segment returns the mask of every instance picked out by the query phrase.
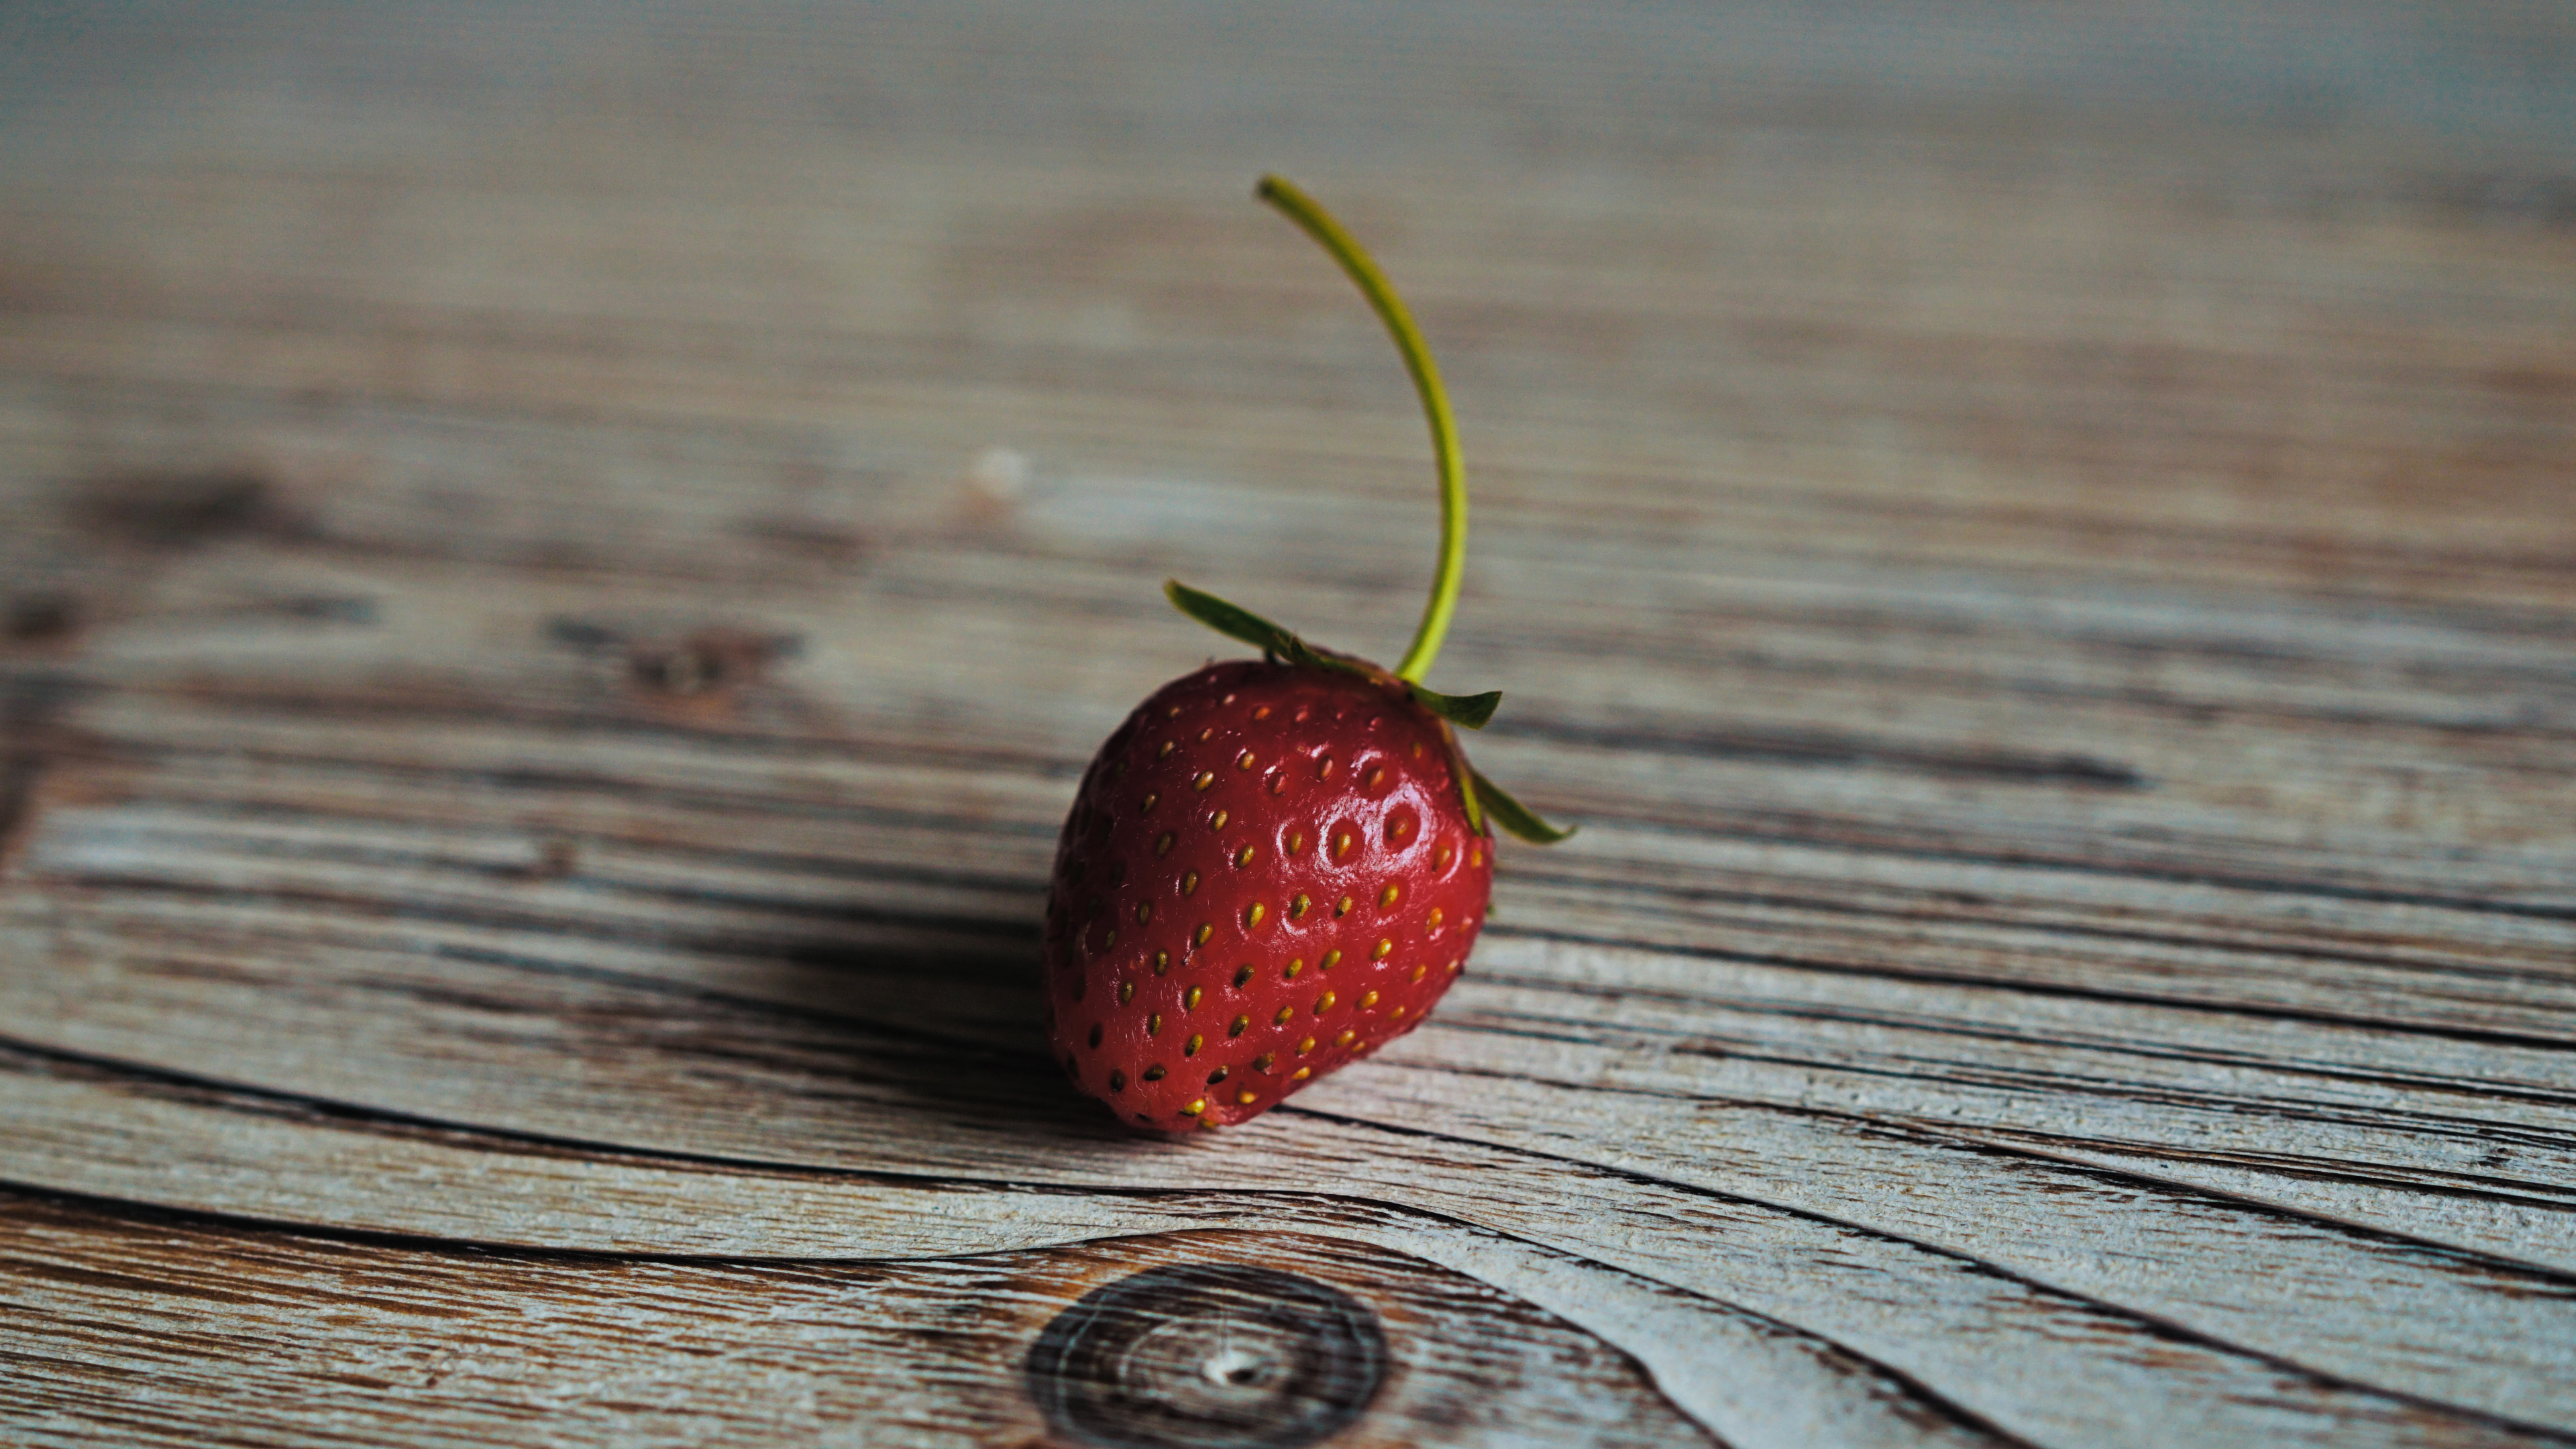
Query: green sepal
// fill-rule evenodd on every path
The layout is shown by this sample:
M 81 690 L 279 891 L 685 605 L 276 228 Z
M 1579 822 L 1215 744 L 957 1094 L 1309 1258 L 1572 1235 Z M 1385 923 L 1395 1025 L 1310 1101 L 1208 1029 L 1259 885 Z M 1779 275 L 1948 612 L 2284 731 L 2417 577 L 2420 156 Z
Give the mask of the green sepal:
M 1309 645 L 1299 636 L 1247 610 L 1168 578 L 1163 590 L 1176 609 L 1219 633 L 1259 648 L 1274 658 L 1376 678 L 1393 679 L 1364 661 Z M 1410 682 L 1404 683 L 1410 697 L 1435 716 L 1472 729 L 1480 729 L 1491 720 L 1503 697 L 1498 690 L 1472 695 L 1446 695 Z
M 1463 752 L 1458 746 L 1453 732 L 1444 730 L 1454 776 L 1459 788 L 1471 832 L 1480 836 L 1488 836 L 1490 832 L 1476 786 L 1474 770 L 1467 765 Z
M 1417 684 L 1408 683 L 1407 687 L 1412 699 L 1435 716 L 1470 729 L 1481 729 L 1491 719 L 1503 698 L 1501 691 L 1491 691 L 1473 695 L 1443 695 Z
M 1575 827 L 1559 828 L 1551 825 L 1522 805 L 1477 771 L 1470 769 L 1474 791 L 1481 796 L 1489 814 L 1514 836 L 1531 843 L 1543 845 L 1561 842 L 1575 833 Z
M 1300 646 L 1294 635 L 1256 614 L 1168 578 L 1163 591 L 1177 610 L 1216 631 L 1273 654 L 1285 656 Z
M 1306 644 L 1300 637 L 1244 609 L 1168 578 L 1165 585 L 1166 596 L 1178 610 L 1216 631 L 1259 648 L 1273 658 L 1374 678 L 1382 673 L 1366 662 Z

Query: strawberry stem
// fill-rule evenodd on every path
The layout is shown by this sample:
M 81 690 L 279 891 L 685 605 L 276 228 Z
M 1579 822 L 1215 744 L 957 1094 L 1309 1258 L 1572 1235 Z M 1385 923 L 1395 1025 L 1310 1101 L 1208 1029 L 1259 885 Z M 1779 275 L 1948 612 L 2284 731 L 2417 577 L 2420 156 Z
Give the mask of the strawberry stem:
M 1428 672 L 1446 637 L 1462 582 L 1467 526 L 1467 501 L 1462 457 L 1448 400 L 1434 359 L 1402 300 L 1364 249 L 1322 206 L 1281 176 L 1265 174 L 1255 191 L 1258 198 L 1280 211 L 1318 242 L 1349 274 L 1390 332 L 1418 392 L 1428 423 L 1439 472 L 1442 509 L 1442 536 L 1435 580 L 1415 636 L 1393 673 L 1408 683 L 1419 683 Z

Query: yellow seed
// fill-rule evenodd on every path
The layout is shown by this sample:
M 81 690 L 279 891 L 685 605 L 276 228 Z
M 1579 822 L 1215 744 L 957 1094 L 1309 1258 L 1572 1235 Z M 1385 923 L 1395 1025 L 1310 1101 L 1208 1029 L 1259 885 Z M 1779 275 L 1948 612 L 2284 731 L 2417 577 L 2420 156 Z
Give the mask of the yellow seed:
M 1205 1111 L 1206 1103 L 1202 1098 L 1188 1103 L 1181 1109 L 1184 1115 L 1196 1117 Z
M 1309 1036 L 1301 1039 L 1295 1050 L 1300 1054 L 1304 1054 L 1313 1050 L 1316 1044 L 1316 1038 Z
M 1416 965 L 1409 974 L 1410 981 L 1418 982 L 1424 979 L 1428 969 L 1427 965 Z
M 1239 1091 L 1237 1099 L 1240 1105 L 1249 1105 L 1257 1101 L 1257 1095 L 1253 1090 L 1245 1089 Z
M 1293 1006 L 1283 1006 L 1274 1018 L 1274 1023 L 1284 1025 L 1293 1017 L 1294 1011 Z
M 1301 958 L 1292 958 L 1291 962 L 1283 969 L 1283 980 L 1293 980 L 1303 971 L 1305 963 Z
M 1311 900 L 1307 895 L 1300 893 L 1294 897 L 1290 903 L 1288 913 L 1292 919 L 1302 919 L 1311 907 Z
M 1352 1029 L 1344 1029 L 1335 1038 L 1335 1045 L 1347 1047 L 1356 1039 L 1356 1032 Z
M 1468 864 L 1472 867 L 1481 867 L 1483 863 L 1481 847 L 1471 847 Z
M 1168 713 L 1168 717 L 1175 718 L 1182 712 L 1182 707 L 1175 705 L 1169 708 Z
M 1211 830 L 1222 831 L 1230 821 L 1230 812 L 1220 809 L 1210 817 L 1209 823 Z
M 1248 907 L 1245 918 L 1247 927 L 1257 927 L 1264 918 L 1266 909 L 1262 903 L 1256 902 Z
M 1353 906 L 1354 902 L 1352 897 L 1345 895 L 1336 903 L 1334 914 L 1337 918 L 1347 915 Z
M 1248 749 L 1239 754 L 1235 762 L 1239 770 L 1250 770 L 1256 762 L 1256 758 L 1253 752 Z
M 1370 768 L 1365 780 L 1366 787 L 1372 789 L 1379 788 L 1384 778 L 1384 768 L 1380 766 Z
M 1118 934 L 1114 927 L 1108 930 L 1105 938 L 1104 949 L 1114 948 L 1117 944 Z
M 1337 999 L 1335 993 L 1326 990 L 1318 999 L 1313 1009 L 1317 1016 L 1324 1014 L 1335 1005 Z
M 1201 771 L 1193 780 L 1193 787 L 1198 790 L 1203 791 L 1207 789 L 1214 783 L 1215 777 L 1212 771 Z
M 1405 1014 L 1406 1008 L 1400 1005 L 1390 1009 L 1390 1020 L 1401 1020 Z
M 1410 753 L 1411 757 L 1418 759 L 1422 757 L 1423 753 L 1423 746 L 1418 740 L 1410 748 Z
M 1446 869 L 1454 853 L 1452 847 L 1444 844 L 1436 848 L 1434 860 L 1435 867 L 1439 869 Z
M 1341 961 L 1343 953 L 1337 948 L 1327 950 L 1319 963 L 1320 969 L 1328 971 Z
M 1461 958 L 1453 958 L 1446 965 L 1447 972 L 1451 974 L 1457 974 L 1461 969 L 1463 962 Z
M 1373 950 L 1372 955 L 1372 960 L 1382 960 L 1390 954 L 1392 949 L 1392 942 L 1388 939 L 1381 939 Z
M 1167 973 L 1170 963 L 1169 952 L 1162 950 L 1156 950 L 1153 967 L 1155 974 L 1159 976 Z
M 1212 737 L 1213 733 L 1213 726 L 1202 729 L 1197 738 L 1202 743 L 1209 741 Z
M 1355 842 L 1352 833 L 1346 830 L 1336 833 L 1332 845 L 1333 854 L 1337 859 L 1347 857 L 1353 848 Z
M 1154 848 L 1157 858 L 1167 855 L 1175 842 L 1175 833 L 1167 831 L 1159 837 Z
M 1426 918 L 1427 933 L 1436 934 L 1443 923 L 1444 915 L 1440 908 L 1434 907 L 1429 912 Z
M 1228 1033 L 1230 1037 L 1240 1037 L 1250 1024 L 1248 1016 L 1238 1015 L 1229 1025 Z
M 1311 1076 L 1312 1069 L 1308 1067 L 1299 1067 L 1291 1076 L 1291 1080 L 1302 1081 Z
M 1156 756 L 1158 760 L 1168 758 L 1176 749 L 1176 742 L 1166 740 L 1159 748 Z
M 1256 708 L 1252 716 L 1255 721 L 1265 720 L 1270 716 L 1272 709 L 1268 704 Z
M 1255 1058 L 1252 1064 L 1256 1070 L 1265 1074 L 1271 1071 L 1275 1061 L 1275 1053 L 1265 1053 Z
M 1150 813 L 1159 802 L 1159 792 L 1148 792 L 1142 799 L 1140 806 L 1140 813 Z
M 1184 1010 L 1194 1010 L 1202 997 L 1202 988 L 1192 985 L 1183 992 L 1183 1004 Z
M 1285 783 L 1284 775 L 1274 773 L 1269 778 L 1269 793 L 1277 796 L 1284 793 Z
M 1199 874 L 1194 870 L 1185 872 L 1182 882 L 1182 891 L 1185 896 L 1193 894 L 1199 885 Z
M 1239 850 L 1234 858 L 1234 865 L 1238 868 L 1246 866 L 1252 862 L 1256 855 L 1255 847 L 1247 845 Z
M 1153 907 L 1150 901 L 1139 902 L 1134 914 L 1139 925 L 1150 923 Z
M 1199 1051 L 1203 1043 L 1203 1035 L 1194 1034 L 1184 1043 L 1184 1056 L 1193 1056 Z
M 1304 843 L 1304 838 L 1302 832 L 1292 831 L 1287 838 L 1286 847 L 1286 853 L 1292 857 L 1301 853 Z
M 1379 905 L 1381 909 L 1392 907 L 1400 897 L 1401 892 L 1398 885 L 1391 882 L 1384 887 L 1379 898 Z
M 1379 993 L 1373 989 L 1363 994 L 1360 1003 L 1360 1009 L 1365 1010 L 1373 1009 L 1379 999 Z
M 1248 983 L 1255 973 L 1255 969 L 1251 964 L 1247 963 L 1239 966 L 1232 983 L 1239 989 Z
M 1149 1036 L 1159 1035 L 1162 1025 L 1162 1017 L 1160 1013 L 1151 1013 L 1148 1018 L 1147 1025 Z
M 1203 945 L 1211 938 L 1213 929 L 1212 925 L 1207 923 L 1200 923 L 1193 935 L 1194 944 Z
M 1335 768 L 1335 762 L 1331 756 L 1326 755 L 1320 758 L 1317 773 L 1319 779 L 1328 779 Z
M 1412 828 L 1412 820 L 1403 816 L 1398 816 L 1388 822 L 1387 833 L 1391 839 L 1400 840 L 1409 835 Z
M 1129 1003 L 1132 999 L 1135 991 L 1135 983 L 1131 980 L 1122 980 L 1119 988 L 1118 999 L 1122 1005 Z

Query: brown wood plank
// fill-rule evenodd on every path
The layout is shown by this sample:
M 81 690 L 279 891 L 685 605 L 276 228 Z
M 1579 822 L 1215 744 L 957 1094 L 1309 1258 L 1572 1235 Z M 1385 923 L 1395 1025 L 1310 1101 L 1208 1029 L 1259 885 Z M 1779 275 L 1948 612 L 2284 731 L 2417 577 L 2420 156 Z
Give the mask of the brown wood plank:
M 977 0 L 935 13 L 819 7 L 0 12 L 0 1117 L 0 1437 L 57 1442 L 1061 1441 L 1023 1369 L 1047 1322 L 1088 1290 L 1176 1264 L 1265 1263 L 1335 1287 L 1385 1324 L 1396 1376 L 1336 1443 L 2520 1443 L 2576 1439 L 2576 189 L 2576 29 L 2546 6 L 2381 4 L 1926 13 L 1907 7 L 1480 6 L 1042 9 Z M 1063 1091 L 1041 1049 L 1029 969 L 1050 846 L 1084 759 L 1146 689 L 1225 647 L 1167 611 L 1154 586 L 1177 574 L 1348 648 L 1392 654 L 1434 542 L 1419 423 L 1382 339 L 1330 268 L 1242 194 L 1268 166 L 1309 180 L 1370 240 L 1415 304 L 1456 390 L 1477 498 L 1468 594 L 1437 684 L 1508 691 L 1478 764 L 1584 833 L 1556 850 L 1506 849 L 1485 944 L 1426 1027 L 1253 1124 L 1182 1143 L 1137 1138 Z
M 0 1320 L 0 1351 L 14 1366 L 0 1404 L 34 1439 L 73 1442 L 92 1435 L 166 1443 L 481 1443 L 533 1434 L 654 1443 L 843 1435 L 854 1422 L 925 1442 L 976 1444 L 1042 1438 L 1053 1427 L 1022 1384 L 1038 1377 L 1068 1393 L 1067 1419 L 1085 1428 L 1222 1431 L 1264 1411 L 1359 1419 L 1351 1444 L 1496 1443 L 1527 1437 L 1604 1446 L 1706 1442 L 1622 1354 L 1472 1280 L 1387 1251 L 1286 1234 L 1195 1232 L 918 1263 L 759 1262 L 505 1250 L 367 1236 L 330 1238 L 157 1213 L 99 1212 L 93 1204 L 11 1196 L 0 1201 L 12 1298 Z M 1132 1345 L 1126 1358 L 1032 1359 L 1029 1343 L 1088 1294 L 1147 1273 L 1190 1269 L 1292 1275 L 1355 1303 L 1373 1337 L 1356 1345 L 1305 1319 L 1265 1320 L 1267 1278 L 1241 1278 L 1234 1301 L 1137 1302 L 1128 1318 L 1153 1325 L 1168 1313 L 1229 1354 L 1236 1381 L 1190 1383 L 1181 1356 Z

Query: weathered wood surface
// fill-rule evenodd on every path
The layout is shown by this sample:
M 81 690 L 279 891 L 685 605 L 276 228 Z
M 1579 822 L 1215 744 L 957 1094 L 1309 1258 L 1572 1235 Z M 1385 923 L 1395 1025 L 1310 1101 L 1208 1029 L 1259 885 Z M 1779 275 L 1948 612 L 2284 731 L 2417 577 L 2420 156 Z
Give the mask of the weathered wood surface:
M 2024 14 L 1395 11 L 444 11 L 0 13 L 0 1437 L 29 1442 L 1029 1441 L 1049 1434 L 1028 1375 L 1040 1331 L 1084 1293 L 1160 1265 L 1253 1264 L 1330 1286 L 1384 1326 L 1385 1378 L 1339 1443 L 2520 1443 L 2576 1438 L 2576 128 L 2576 24 L 2548 6 Z M 1030 969 L 1046 854 L 1083 759 L 1131 702 L 1212 648 L 1154 592 L 1174 572 L 1352 649 L 1394 653 L 1427 568 L 1433 521 L 1419 426 L 1382 338 L 1327 265 L 1244 193 L 1272 165 L 1308 180 L 1379 247 L 1453 376 L 1477 490 L 1475 561 L 1441 684 L 1510 692 L 1478 762 L 1583 835 L 1553 852 L 1509 848 L 1480 955 L 1426 1028 L 1245 1128 L 1148 1141 L 1066 1093 L 1043 1054 Z M 1280 1366 L 1218 1331 L 1178 1390 L 1220 1418 Z

